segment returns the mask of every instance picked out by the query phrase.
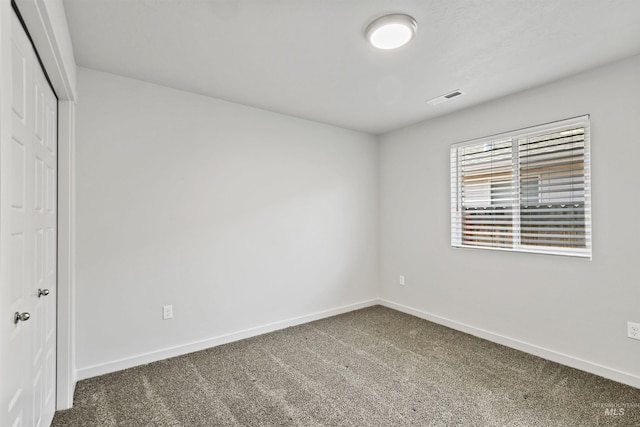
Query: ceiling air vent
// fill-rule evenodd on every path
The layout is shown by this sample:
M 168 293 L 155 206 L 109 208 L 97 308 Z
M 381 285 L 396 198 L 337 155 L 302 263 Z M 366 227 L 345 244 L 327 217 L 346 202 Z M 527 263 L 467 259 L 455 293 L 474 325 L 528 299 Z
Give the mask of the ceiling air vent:
M 432 99 L 427 101 L 426 102 L 431 105 L 436 105 L 447 101 L 458 96 L 463 95 L 463 92 L 459 90 L 456 90 L 451 92 Z

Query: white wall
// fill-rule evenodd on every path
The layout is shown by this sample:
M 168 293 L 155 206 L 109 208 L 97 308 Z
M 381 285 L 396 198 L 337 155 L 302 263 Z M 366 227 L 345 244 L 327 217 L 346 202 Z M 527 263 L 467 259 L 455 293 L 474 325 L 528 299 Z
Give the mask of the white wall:
M 240 337 L 244 334 L 224 336 L 257 327 L 243 335 L 265 331 L 262 327 L 278 321 L 274 328 L 314 317 L 309 315 L 372 300 L 377 296 L 378 246 L 378 173 L 377 140 L 373 136 L 225 102 L 91 70 L 78 69 L 77 150 L 77 362 L 80 379 Z M 161 321 L 162 305 L 173 304 L 174 319 Z
M 640 110 L 640 56 L 634 58 L 387 134 L 380 138 L 381 296 L 395 306 L 444 323 L 623 381 L 640 386 L 640 342 L 626 338 L 626 320 L 640 322 L 639 250 L 640 230 L 634 217 L 640 211 L 639 184 L 640 141 L 637 136 Z M 558 256 L 497 252 L 474 249 L 455 249 L 450 247 L 450 210 L 449 147 L 453 143 L 584 114 L 591 114 L 592 191 L 593 199 L 593 260 L 576 259 Z M 400 273 L 406 275 L 406 284 L 403 288 L 397 284 Z
M 623 213 L 640 211 L 635 171 L 640 149 L 634 127 L 640 115 L 640 56 L 381 136 L 378 148 L 372 136 L 211 99 L 87 69 L 78 71 L 77 156 L 78 171 L 77 246 L 77 361 L 79 379 L 364 305 L 380 296 L 385 304 L 543 356 L 640 387 L 640 368 L 636 365 L 640 342 L 626 338 L 626 320 L 640 322 L 637 254 L 638 228 L 624 229 Z M 585 114 L 591 114 L 593 222 L 593 260 L 541 255 L 450 248 L 449 225 L 449 147 L 451 143 Z M 175 319 L 161 321 L 161 305 L 174 304 Z M 380 228 L 380 281 L 378 277 L 378 224 Z M 407 276 L 403 288 L 396 283 L 398 274 Z

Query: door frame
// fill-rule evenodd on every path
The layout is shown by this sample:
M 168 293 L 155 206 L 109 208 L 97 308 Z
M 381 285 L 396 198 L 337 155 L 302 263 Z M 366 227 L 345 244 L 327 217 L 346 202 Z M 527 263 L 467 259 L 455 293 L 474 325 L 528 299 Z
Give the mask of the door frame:
M 75 352 L 75 138 L 76 80 L 76 66 L 62 0 L 0 0 L 0 91 L 3 95 L 0 101 L 0 139 L 11 138 L 11 72 L 12 68 L 11 41 L 11 22 L 14 2 L 18 9 L 58 98 L 58 201 L 57 326 L 56 411 L 72 407 L 76 381 Z

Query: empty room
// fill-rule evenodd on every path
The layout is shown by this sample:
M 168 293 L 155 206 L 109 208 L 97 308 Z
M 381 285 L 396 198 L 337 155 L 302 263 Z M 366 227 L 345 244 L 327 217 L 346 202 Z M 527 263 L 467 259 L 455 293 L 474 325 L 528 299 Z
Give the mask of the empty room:
M 640 137 L 640 0 L 0 0 L 0 426 L 640 426 L 640 231 L 634 218 L 640 209 Z

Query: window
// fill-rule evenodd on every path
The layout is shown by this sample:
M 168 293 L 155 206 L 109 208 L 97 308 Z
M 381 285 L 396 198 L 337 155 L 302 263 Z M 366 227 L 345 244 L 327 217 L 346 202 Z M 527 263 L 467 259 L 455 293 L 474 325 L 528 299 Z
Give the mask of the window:
M 453 247 L 472 247 L 586 257 L 591 257 L 590 165 L 589 148 L 589 116 L 577 118 L 457 144 L 451 146 L 451 241 Z

